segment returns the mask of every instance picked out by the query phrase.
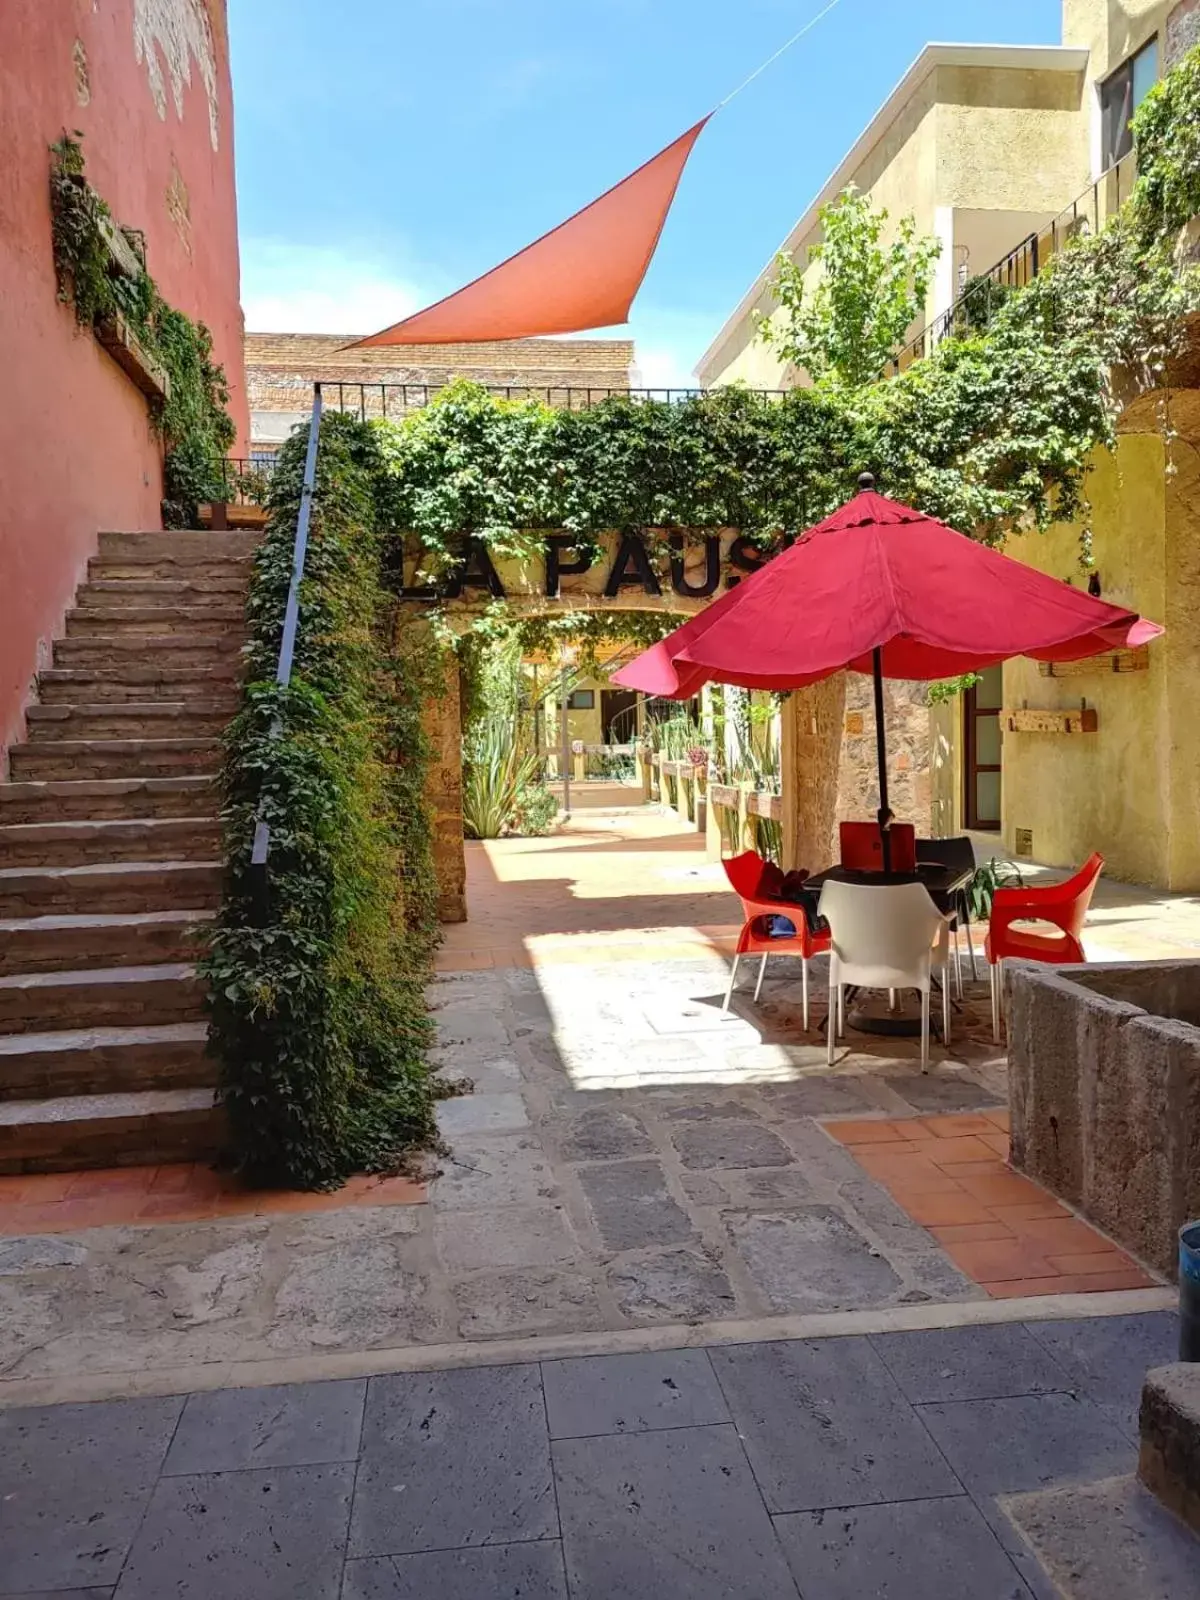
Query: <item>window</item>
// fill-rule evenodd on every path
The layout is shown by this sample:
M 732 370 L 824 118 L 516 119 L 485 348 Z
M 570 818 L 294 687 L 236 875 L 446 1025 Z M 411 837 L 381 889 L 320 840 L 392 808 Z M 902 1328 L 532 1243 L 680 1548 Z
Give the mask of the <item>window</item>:
M 1130 125 L 1133 114 L 1158 77 L 1158 41 L 1156 36 L 1121 65 L 1100 87 L 1102 156 L 1101 165 L 1105 172 L 1131 152 L 1133 143 Z
M 595 706 L 595 691 L 590 689 L 573 690 L 569 695 L 568 704 L 568 710 L 592 710 Z

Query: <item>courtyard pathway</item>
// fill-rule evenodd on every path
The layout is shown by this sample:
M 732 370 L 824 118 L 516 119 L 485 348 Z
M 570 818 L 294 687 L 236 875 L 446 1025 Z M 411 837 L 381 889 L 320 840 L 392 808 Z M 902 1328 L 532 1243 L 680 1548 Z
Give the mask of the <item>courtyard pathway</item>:
M 553 1353 L 639 1349 L 801 1333 L 983 1323 L 1038 1300 L 1046 1317 L 1169 1305 L 1172 1296 L 1104 1237 L 1005 1165 L 1004 1059 L 991 1047 L 983 982 L 969 987 L 953 1044 L 923 1077 L 911 1043 L 852 1035 L 829 1072 L 820 1032 L 822 977 L 815 978 L 813 1030 L 803 1031 L 795 963 L 776 960 L 757 1004 L 747 981 L 727 1018 L 720 1011 L 739 906 L 695 835 L 661 812 L 586 813 L 554 837 L 469 846 L 471 922 L 448 931 L 432 993 L 441 1074 L 470 1088 L 439 1106 L 448 1150 L 427 1182 L 360 1180 L 338 1195 L 246 1195 L 207 1170 L 164 1168 L 0 1180 L 0 1404 L 189 1389 Z

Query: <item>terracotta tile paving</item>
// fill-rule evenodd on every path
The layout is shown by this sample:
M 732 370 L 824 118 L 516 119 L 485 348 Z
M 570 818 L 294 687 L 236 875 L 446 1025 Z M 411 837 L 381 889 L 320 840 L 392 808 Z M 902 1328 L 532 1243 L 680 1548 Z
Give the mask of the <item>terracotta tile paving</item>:
M 945 1115 L 903 1120 L 863 1119 L 824 1122 L 825 1131 L 847 1148 L 870 1175 L 885 1186 L 909 1217 L 927 1227 L 959 1268 L 995 1298 L 1150 1287 L 1156 1282 L 1131 1257 L 1042 1189 L 1008 1167 L 1008 1113 L 989 1110 L 978 1115 Z
M 39 1233 L 67 1232 L 96 1227 L 190 1222 L 235 1217 L 311 1213 L 359 1207 L 423 1204 L 427 1197 L 426 1185 L 401 1177 L 356 1177 L 334 1194 L 249 1190 L 233 1177 L 196 1163 L 161 1167 L 143 1166 L 0 1178 L 0 1236 L 24 1236 Z
M 651 954 L 657 959 L 696 959 L 732 948 L 740 928 L 738 900 L 727 887 L 720 865 L 704 860 L 702 839 L 656 811 L 610 819 L 577 814 L 561 832 L 544 839 L 514 838 L 467 845 L 468 923 L 447 928 L 436 964 L 440 972 L 484 970 L 503 967 L 641 961 Z

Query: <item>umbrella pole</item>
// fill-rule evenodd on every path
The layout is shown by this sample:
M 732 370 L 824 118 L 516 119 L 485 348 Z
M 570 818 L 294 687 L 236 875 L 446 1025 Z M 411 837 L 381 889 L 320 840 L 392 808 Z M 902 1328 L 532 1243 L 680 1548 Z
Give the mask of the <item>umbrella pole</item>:
M 881 648 L 877 647 L 873 650 L 873 680 L 879 795 L 878 821 L 881 832 L 884 872 L 891 872 L 890 822 L 891 814 L 889 802 L 884 698 Z

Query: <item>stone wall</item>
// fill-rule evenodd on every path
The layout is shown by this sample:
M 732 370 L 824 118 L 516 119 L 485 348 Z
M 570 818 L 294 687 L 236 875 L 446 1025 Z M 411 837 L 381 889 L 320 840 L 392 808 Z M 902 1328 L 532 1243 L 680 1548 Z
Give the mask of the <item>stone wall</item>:
M 932 835 L 931 722 L 924 684 L 885 680 L 885 722 L 887 743 L 890 804 L 897 820 L 914 823 L 919 837 Z M 846 673 L 846 694 L 835 812 L 840 819 L 873 819 L 879 804 L 877 761 L 872 679 L 859 673 Z
M 1184 1222 L 1200 1213 L 1200 961 L 1057 969 L 1013 962 L 1010 972 L 1009 1027 L 1009 1090 L 1013 1165 L 1057 1194 L 1137 1256 L 1171 1277 L 1177 1265 L 1177 1232 Z
M 431 750 L 425 790 L 432 821 L 434 866 L 438 889 L 438 917 L 443 924 L 467 921 L 463 816 L 461 737 L 461 705 L 458 661 L 453 655 L 446 656 L 441 691 L 424 703 L 422 720 Z

